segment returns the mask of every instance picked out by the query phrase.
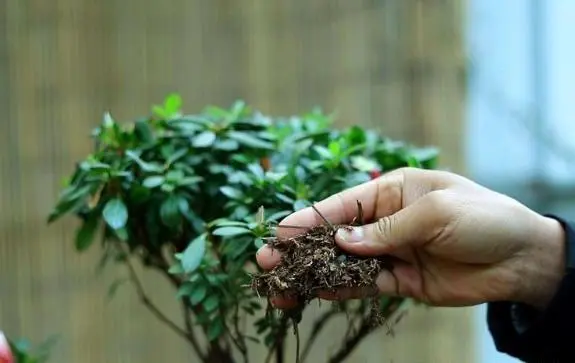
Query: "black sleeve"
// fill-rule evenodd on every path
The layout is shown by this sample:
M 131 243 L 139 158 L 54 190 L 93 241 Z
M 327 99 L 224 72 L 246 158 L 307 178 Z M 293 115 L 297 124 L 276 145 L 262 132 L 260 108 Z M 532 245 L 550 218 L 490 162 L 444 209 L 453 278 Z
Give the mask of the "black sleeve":
M 488 304 L 487 322 L 497 350 L 526 362 L 551 363 L 575 362 L 575 232 L 574 225 L 554 216 L 548 216 L 560 221 L 566 231 L 567 263 L 567 270 L 558 290 L 545 311 L 540 312 L 530 307 L 510 302 L 494 302 Z

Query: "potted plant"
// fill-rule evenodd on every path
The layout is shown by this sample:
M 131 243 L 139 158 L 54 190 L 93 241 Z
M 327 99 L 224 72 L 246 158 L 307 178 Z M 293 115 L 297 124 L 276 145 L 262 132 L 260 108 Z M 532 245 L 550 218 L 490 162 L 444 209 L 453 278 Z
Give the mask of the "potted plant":
M 332 118 L 317 109 L 303 115 L 287 117 L 271 117 L 255 111 L 240 101 L 225 109 L 211 106 L 196 114 L 182 114 L 180 96 L 173 94 L 168 96 L 163 104 L 154 106 L 150 115 L 131 122 L 119 123 L 108 112 L 93 133 L 94 151 L 77 164 L 48 219 L 52 222 L 67 214 L 76 215 L 80 221 L 75 240 L 76 249 L 81 252 L 93 245 L 98 234 L 103 264 L 113 261 L 124 265 L 143 304 L 170 329 L 192 347 L 201 361 L 207 363 L 250 362 L 250 345 L 258 343 L 265 344 L 278 363 L 283 361 L 285 336 L 291 332 L 286 316 L 269 308 L 250 286 L 251 274 L 257 271 L 255 253 L 283 217 L 341 190 L 375 178 L 383 172 L 404 166 L 435 167 L 437 152 L 431 148 L 416 148 L 378 135 L 357 125 L 342 130 L 332 127 Z M 326 360 L 333 363 L 343 361 L 367 335 L 378 328 L 368 323 L 366 301 L 340 302 L 312 322 L 312 334 L 304 340 L 298 359 L 303 362 L 317 337 L 329 320 L 346 313 L 350 318 L 350 327 L 339 348 Z M 172 321 L 153 304 L 134 268 L 135 262 L 158 272 L 173 286 L 182 307 L 181 321 Z M 404 300 L 399 298 L 381 298 L 380 309 L 384 316 L 392 316 Z M 246 316 L 255 316 L 256 336 L 248 336 L 240 327 Z

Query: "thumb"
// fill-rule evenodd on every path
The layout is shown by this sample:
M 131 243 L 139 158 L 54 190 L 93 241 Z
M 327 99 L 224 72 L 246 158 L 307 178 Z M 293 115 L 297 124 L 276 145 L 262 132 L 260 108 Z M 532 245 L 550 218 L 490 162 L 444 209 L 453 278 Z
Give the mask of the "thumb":
M 423 197 L 413 204 L 393 214 L 381 217 L 373 223 L 357 227 L 341 228 L 336 232 L 336 242 L 344 249 L 354 254 L 366 256 L 374 256 L 392 253 L 396 250 L 411 246 L 415 247 L 420 246 L 436 238 L 444 229 L 448 221 L 446 217 L 445 209 L 441 208 L 430 198 Z

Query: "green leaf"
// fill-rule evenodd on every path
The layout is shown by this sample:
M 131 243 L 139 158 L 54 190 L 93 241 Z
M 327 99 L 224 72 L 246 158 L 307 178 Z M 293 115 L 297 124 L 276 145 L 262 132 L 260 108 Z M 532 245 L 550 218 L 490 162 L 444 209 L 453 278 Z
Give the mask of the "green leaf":
M 166 175 L 166 180 L 171 182 L 172 183 L 178 184 L 184 177 L 184 172 L 181 170 L 170 170 Z
M 260 340 L 257 338 L 252 336 L 246 335 L 244 335 L 245 338 L 255 343 L 260 343 Z M 253 316 L 253 313 L 252 314 Z
M 292 205 L 295 201 L 294 199 L 289 197 L 284 194 L 278 193 L 276 193 L 276 198 L 277 198 L 282 201 L 288 204 Z
M 246 103 L 242 100 L 238 100 L 232 105 L 231 112 L 231 113 L 235 119 L 239 118 L 247 109 Z
M 219 220 L 215 220 L 210 223 L 210 226 L 216 226 L 220 227 L 229 226 L 238 226 L 242 227 L 247 228 L 248 224 L 249 223 L 237 221 L 224 219 L 217 219 Z
M 373 160 L 365 157 L 363 156 L 355 156 L 351 158 L 352 166 L 359 171 L 368 172 L 379 169 L 379 165 Z
M 174 191 L 175 187 L 173 184 L 169 183 L 165 183 L 161 185 L 160 189 L 165 192 L 168 193 L 170 193 Z
M 265 220 L 265 210 L 264 206 L 260 206 L 256 214 L 255 220 L 257 224 L 263 224 Z
M 50 214 L 47 221 L 48 223 L 52 223 L 68 212 L 72 212 L 84 205 L 85 201 L 93 187 L 92 185 L 85 185 L 81 187 L 71 186 L 65 189 L 61 195 L 58 203 L 55 208 Z
M 237 258 L 245 252 L 247 248 L 253 244 L 252 240 L 250 239 L 241 239 L 243 240 L 230 242 L 227 245 L 226 254 L 229 254 L 230 258 L 235 260 Z
M 187 282 L 183 284 L 179 287 L 179 288 L 176 295 L 176 299 L 179 299 L 185 296 L 189 296 L 192 292 L 194 288 L 194 284 L 190 283 L 191 282 Z
M 229 279 L 230 276 L 226 274 L 220 273 L 210 273 L 212 274 L 208 274 L 205 276 L 208 281 L 211 285 L 220 285 Z
M 265 175 L 264 171 L 260 164 L 250 164 L 249 166 L 248 164 L 248 168 L 256 177 L 257 175 L 258 179 L 262 179 L 266 176 Z
M 303 200 L 296 200 L 293 205 L 294 211 L 298 211 L 305 208 L 309 206 L 309 204 L 307 201 Z
M 237 141 L 229 139 L 225 139 L 227 140 L 220 140 L 215 142 L 214 147 L 215 148 L 220 150 L 229 151 L 234 151 L 238 149 L 239 148 L 239 144 Z
M 192 144 L 193 146 L 198 148 L 207 147 L 211 146 L 215 141 L 216 139 L 216 135 L 214 132 L 210 131 L 205 131 L 195 136 L 192 140 Z
M 177 263 L 169 267 L 168 272 L 170 274 L 177 275 L 182 274 L 185 272 L 181 264 L 179 263 Z
M 161 165 L 157 163 L 151 162 L 147 162 L 141 159 L 139 155 L 135 151 L 131 150 L 127 150 L 125 153 L 126 157 L 127 157 L 137 163 L 143 171 L 150 172 L 154 172 L 159 173 L 163 171 L 163 169 Z
M 231 226 L 227 226 L 229 227 L 225 227 L 217 228 L 217 229 L 213 231 L 213 235 L 225 237 L 235 236 L 250 233 L 252 232 L 248 229 L 246 228 Z
M 178 196 L 178 209 L 182 215 L 186 215 L 189 212 L 190 208 L 188 200 L 181 196 Z
M 135 123 L 134 132 L 137 138 L 144 144 L 150 143 L 153 142 L 154 138 L 153 132 L 148 120 L 140 120 Z
M 127 241 L 128 239 L 128 232 L 126 228 L 124 227 L 114 231 L 115 234 L 117 238 L 118 238 L 122 241 Z
M 213 341 L 219 337 L 224 331 L 224 325 L 222 321 L 219 318 L 210 323 L 210 324 L 207 331 L 207 337 L 209 341 Z
M 205 253 L 206 249 L 206 234 L 200 235 L 192 241 L 180 256 L 180 260 L 182 264 L 182 267 L 185 273 L 190 273 L 195 271 L 200 265 Z
M 95 233 L 97 229 L 98 225 L 98 219 L 96 215 L 91 215 L 80 227 L 77 232 L 75 242 L 76 250 L 80 252 L 84 251 L 90 247 L 93 242 Z
M 226 135 L 230 138 L 238 142 L 243 145 L 254 148 L 259 149 L 273 150 L 274 148 L 273 143 L 260 139 L 246 132 L 238 131 L 231 131 Z
M 126 225 L 128 218 L 128 212 L 126 206 L 123 201 L 119 198 L 115 198 L 108 201 L 105 206 L 102 213 L 103 218 L 110 227 L 115 230 L 122 228 Z
M 167 118 L 167 116 L 165 112 L 163 107 L 156 105 L 155 104 L 152 108 L 153 113 L 157 116 L 163 118 Z
M 331 141 L 328 146 L 329 152 L 334 156 L 339 156 L 341 153 L 341 144 L 338 142 L 334 140 L 335 141 Z
M 276 221 L 285 217 L 293 213 L 290 211 L 279 211 L 281 212 L 277 212 L 271 215 L 266 219 L 269 221 Z
M 165 177 L 160 175 L 153 175 L 155 176 L 150 176 L 144 179 L 142 183 L 143 186 L 150 189 L 157 187 L 163 184 L 165 180 Z
M 409 156 L 405 159 L 407 159 L 407 163 L 409 167 L 420 168 L 422 167 L 421 163 L 414 157 L 413 156 Z
M 106 171 L 111 169 L 110 165 L 100 162 L 96 160 L 86 160 L 80 163 L 80 167 L 82 170 L 89 171 L 99 171 L 101 172 Z
M 278 339 L 275 334 L 267 334 L 264 339 L 264 344 L 269 347 L 270 346 L 272 346 L 272 344 L 275 344 L 277 338 Z
M 326 159 L 330 159 L 334 157 L 333 156 L 331 152 L 326 148 L 322 146 L 317 145 L 313 148 L 322 158 Z
M 216 119 L 223 119 L 227 117 L 228 117 L 229 113 L 228 111 L 222 108 L 215 106 L 209 106 L 205 108 L 204 113 Z
M 180 111 L 182 104 L 182 100 L 180 95 L 176 93 L 171 93 L 173 94 L 169 94 L 165 100 L 164 105 L 164 110 L 167 114 L 171 115 Z
M 114 125 L 114 121 L 112 116 L 111 116 L 110 112 L 105 112 L 103 116 L 102 124 L 105 128 L 109 128 L 113 126 Z
M 179 149 L 169 156 L 170 157 L 166 160 L 166 164 L 170 165 L 173 164 L 173 163 L 186 155 L 188 151 L 187 149 Z
M 222 186 L 224 187 L 220 187 L 220 191 L 226 196 L 231 199 L 238 199 L 242 197 L 242 193 L 237 189 L 227 186 Z
M 264 240 L 261 238 L 256 238 L 254 242 L 254 246 L 258 249 L 264 246 Z
M 207 289 L 206 285 L 199 284 L 195 286 L 195 288 L 191 291 L 190 296 L 190 300 L 191 304 L 195 306 L 196 305 L 203 301 L 207 294 Z
M 208 312 L 211 312 L 217 309 L 219 305 L 219 296 L 214 294 L 209 296 L 208 296 L 206 300 L 204 301 L 202 305 L 204 309 Z
M 151 194 L 150 190 L 146 187 L 140 185 L 134 184 L 131 189 L 129 193 L 130 193 L 130 202 L 136 205 L 145 202 Z
M 180 198 L 175 195 L 171 195 L 161 204 L 160 211 L 160 215 L 161 219 L 165 226 L 173 228 L 179 225 L 182 219 L 179 206 L 180 206 Z
M 197 176 L 192 176 L 190 177 L 186 177 L 180 180 L 178 183 L 179 186 L 188 186 L 195 185 L 204 180 L 202 179 L 204 178 Z
M 109 299 L 112 299 L 115 295 L 118 289 L 121 285 L 127 281 L 126 277 L 121 279 L 117 279 L 109 286 L 107 295 Z

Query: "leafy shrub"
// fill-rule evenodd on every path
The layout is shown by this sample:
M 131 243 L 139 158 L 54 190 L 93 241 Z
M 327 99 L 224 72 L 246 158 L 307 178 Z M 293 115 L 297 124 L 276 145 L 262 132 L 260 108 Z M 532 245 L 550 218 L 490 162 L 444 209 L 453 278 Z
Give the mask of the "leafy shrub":
M 108 112 L 92 134 L 95 143 L 93 153 L 77 164 L 48 220 L 52 222 L 66 214 L 72 214 L 82 220 L 75 238 L 76 250 L 83 251 L 93 245 L 97 235 L 101 235 L 102 265 L 111 260 L 127 266 L 132 281 L 143 302 L 154 314 L 191 345 L 203 362 L 234 362 L 239 358 L 248 362 L 250 342 L 259 342 L 268 346 L 271 354 L 283 356 L 284 337 L 289 331 L 285 317 L 268 309 L 248 286 L 251 272 L 256 271 L 255 252 L 274 231 L 273 226 L 290 213 L 341 190 L 367 181 L 384 172 L 403 166 L 434 168 L 437 154 L 434 149 L 413 147 L 381 136 L 357 125 L 340 130 L 333 127 L 331 117 L 318 110 L 299 116 L 287 117 L 271 117 L 255 111 L 239 100 L 228 109 L 209 107 L 199 114 L 186 115 L 181 112 L 181 98 L 176 94 L 168 96 L 163 105 L 154 106 L 152 115 L 127 123 L 118 123 Z M 330 362 L 339 362 L 350 354 L 363 337 L 375 330 L 366 321 L 368 306 L 364 301 L 341 302 L 314 322 L 314 333 L 306 340 L 301 356 L 303 362 L 311 345 L 327 321 L 341 314 L 349 314 L 352 328 L 343 339 L 340 349 L 332 354 Z M 183 309 L 182 322 L 171 321 L 152 303 L 133 267 L 134 259 L 148 268 L 158 271 L 174 286 Z M 381 309 L 386 316 L 390 316 L 401 306 L 402 298 L 382 298 Z M 255 315 L 256 336 L 248 336 L 240 327 L 247 315 Z

